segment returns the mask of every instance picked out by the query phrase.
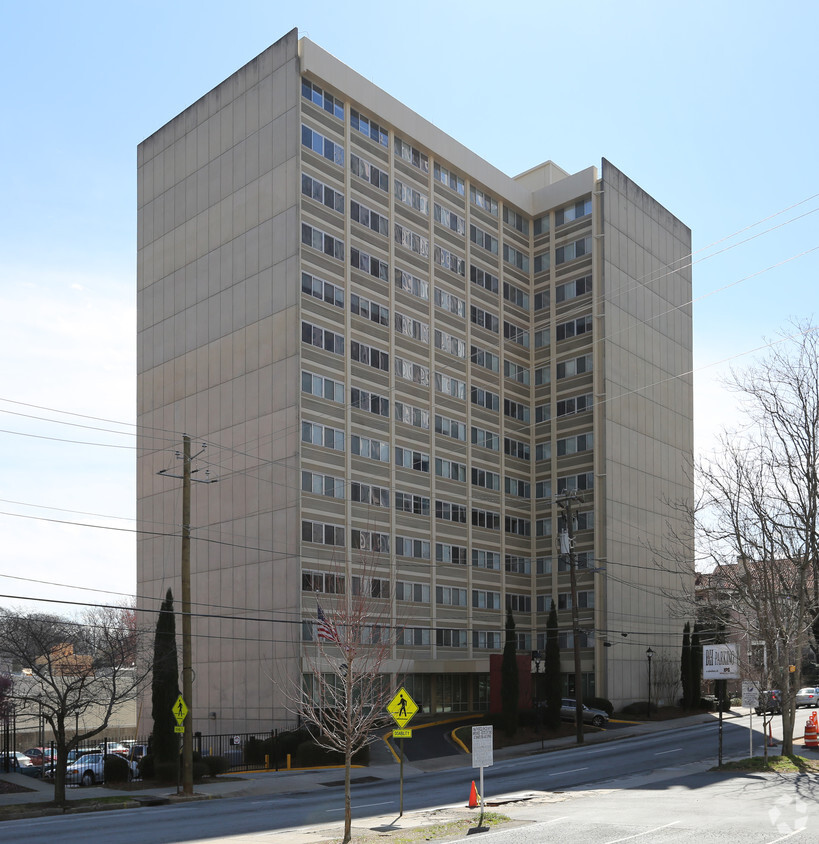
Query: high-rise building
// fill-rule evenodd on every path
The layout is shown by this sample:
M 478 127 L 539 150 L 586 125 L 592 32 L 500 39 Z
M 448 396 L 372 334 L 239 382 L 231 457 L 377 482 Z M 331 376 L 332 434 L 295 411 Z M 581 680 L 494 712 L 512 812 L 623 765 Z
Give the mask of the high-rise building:
M 677 660 L 683 625 L 669 611 L 669 599 L 690 586 L 657 557 L 657 547 L 684 528 L 667 502 L 691 498 L 692 416 L 691 231 L 608 161 L 570 175 L 550 161 L 512 179 L 293 30 L 154 134 L 139 146 L 138 379 L 138 519 L 138 595 L 148 610 L 172 587 L 179 610 L 181 501 L 177 453 L 183 431 L 194 438 L 194 480 L 209 472 L 219 483 L 193 486 L 192 608 L 195 681 L 194 729 L 209 732 L 268 729 L 291 720 L 285 686 L 299 682 L 315 636 L 317 603 L 331 603 L 337 589 L 365 590 L 402 628 L 388 667 L 427 712 L 486 709 L 490 656 L 503 648 L 506 608 L 513 610 L 520 653 L 543 649 L 549 607 L 557 603 L 567 693 L 573 692 L 572 637 L 580 637 L 584 691 L 622 703 L 647 697 L 646 650 Z M 563 502 L 571 494 L 579 628 L 573 629 Z M 364 553 L 378 573 L 362 581 L 359 568 Z

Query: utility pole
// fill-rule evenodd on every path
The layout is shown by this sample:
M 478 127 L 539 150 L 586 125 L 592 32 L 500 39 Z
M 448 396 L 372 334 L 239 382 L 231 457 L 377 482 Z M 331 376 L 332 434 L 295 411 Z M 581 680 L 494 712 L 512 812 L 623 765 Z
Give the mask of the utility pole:
M 576 495 L 568 495 L 555 501 L 563 512 L 566 523 L 566 529 L 560 533 L 560 553 L 568 555 L 569 559 L 572 612 L 573 650 L 574 659 L 576 740 L 578 745 L 584 743 L 582 674 L 579 636 L 580 632 L 575 558 L 574 551 L 574 538 L 572 512 L 572 502 L 582 502 L 581 498 Z
M 188 709 L 183 725 L 184 729 L 182 745 L 182 771 L 183 793 L 188 796 L 193 795 L 193 737 L 192 733 L 193 699 L 192 635 L 191 622 L 191 548 L 190 543 L 191 521 L 191 485 L 194 480 L 192 476 L 196 470 L 191 469 L 192 460 L 205 452 L 205 443 L 196 455 L 191 456 L 191 437 L 183 433 L 183 475 L 172 475 L 166 470 L 161 470 L 158 474 L 182 479 L 182 529 L 181 562 L 182 624 L 182 660 L 183 698 Z M 217 479 L 194 479 L 200 483 L 214 483 Z

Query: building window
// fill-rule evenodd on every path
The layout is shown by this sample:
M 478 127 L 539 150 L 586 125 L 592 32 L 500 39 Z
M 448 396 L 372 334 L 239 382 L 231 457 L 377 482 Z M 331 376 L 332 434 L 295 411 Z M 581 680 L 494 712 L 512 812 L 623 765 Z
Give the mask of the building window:
M 470 358 L 473 363 L 494 372 L 498 372 L 500 360 L 497 355 L 478 346 L 472 345 L 471 350 Z
M 527 218 L 505 206 L 503 207 L 503 220 L 504 222 L 523 234 L 528 236 L 529 228 L 528 218 Z
M 541 423 L 547 421 L 551 418 L 551 411 L 549 402 L 535 406 L 535 419 L 536 423 Z
M 350 298 L 350 307 L 351 313 L 385 326 L 389 326 L 389 309 L 356 294 L 352 294 Z
M 360 363 L 385 372 L 389 372 L 389 357 L 388 353 L 351 339 L 350 344 L 350 358 Z
M 336 307 L 344 308 L 344 292 L 343 288 L 305 272 L 302 272 L 302 292 Z
M 556 363 L 556 376 L 558 380 L 569 377 L 573 377 L 577 375 L 591 372 L 593 367 L 593 358 L 592 354 L 586 354 L 570 360 Z
M 465 317 L 465 301 L 458 296 L 436 287 L 434 290 L 434 301 L 436 306 L 442 310 L 456 315 L 461 317 Z
M 500 554 L 496 552 L 479 549 L 472 549 L 472 567 L 477 568 L 498 571 L 500 570 Z
M 342 547 L 345 545 L 345 531 L 344 527 L 322 522 L 306 520 L 302 520 L 302 541 L 315 544 L 321 544 Z
M 420 299 L 427 301 L 429 300 L 429 283 L 405 271 L 396 268 L 395 273 L 395 284 L 396 288 L 403 290 Z
M 528 423 L 530 419 L 530 409 L 528 405 L 508 399 L 504 399 L 504 414 L 509 417 L 523 422 Z
M 322 424 L 302 421 L 302 442 L 325 447 L 335 450 L 344 451 L 344 432 Z
M 390 553 L 390 538 L 389 534 L 365 530 L 351 529 L 351 547 L 354 549 L 366 550 L 381 553 Z
M 434 203 L 434 221 L 460 235 L 465 235 L 466 228 L 464 218 L 455 212 L 437 203 Z
M 593 449 L 593 433 L 586 433 L 557 440 L 557 456 L 563 456 Z
M 325 572 L 315 571 L 302 571 L 302 591 L 327 594 L 345 594 L 345 580 L 344 575 L 337 575 Z
M 549 214 L 546 214 L 534 220 L 533 229 L 534 235 L 537 236 L 543 234 L 548 233 L 550 228 L 549 218 Z
M 535 348 L 540 348 L 548 346 L 550 343 L 550 328 L 545 328 L 535 332 L 534 338 L 535 342 Z
M 328 234 L 321 230 L 303 222 L 301 227 L 302 235 L 302 243 L 315 249 L 329 256 L 343 261 L 345 252 L 344 241 Z
M 470 308 L 470 318 L 472 322 L 495 333 L 499 333 L 499 322 L 498 317 L 482 309 L 472 305 Z
M 498 473 L 472 466 L 471 471 L 471 477 L 472 485 L 496 491 L 500 491 L 500 476 Z
M 504 486 L 506 494 L 525 499 L 530 499 L 530 482 L 522 479 L 509 476 L 505 476 L 504 481 Z
M 540 575 L 543 574 L 552 574 L 552 557 L 538 557 L 536 560 L 536 574 Z M 551 608 L 550 605 L 547 610 Z
M 370 138 L 377 143 L 388 148 L 388 133 L 375 122 L 351 108 L 350 113 L 350 124 L 352 128 Z
M 429 386 L 429 368 L 396 356 L 395 359 L 395 372 L 396 376 L 415 383 L 425 386 Z
M 473 647 L 476 649 L 484 649 L 499 650 L 502 648 L 501 639 L 501 633 L 498 631 L 481 631 L 473 631 Z
M 500 593 L 495 591 L 483 590 L 472 590 L 472 608 L 498 610 L 501 608 Z
M 427 217 L 429 213 L 429 200 L 427 196 L 409 185 L 405 184 L 396 178 L 394 181 L 394 192 L 396 199 L 407 205 Z
M 429 257 L 429 239 L 416 233 L 405 226 L 395 223 L 394 230 L 396 243 L 413 252 L 425 258 Z
M 466 425 L 453 419 L 436 414 L 435 419 L 435 429 L 436 433 L 461 441 L 466 441 Z
M 404 402 L 395 401 L 395 416 L 396 420 L 419 428 L 428 430 L 430 426 L 430 414 L 428 410 L 410 405 Z
M 440 647 L 466 648 L 467 644 L 467 630 L 440 628 L 435 630 L 436 636 L 436 645 Z
M 531 520 L 507 515 L 505 518 L 505 532 L 508 533 L 521 536 L 531 536 Z
M 406 336 L 424 343 L 429 343 L 429 328 L 428 324 L 415 319 L 409 316 L 396 312 L 394 318 L 394 325 L 396 333 Z
M 390 506 L 390 490 L 384 487 L 356 482 L 350 482 L 350 497 L 351 501 L 388 509 Z
M 499 287 L 499 281 L 498 277 L 474 265 L 470 265 L 470 278 L 473 283 L 491 293 L 498 293 Z
M 385 281 L 389 281 L 389 269 L 387 263 L 355 247 L 351 247 L 351 266 L 378 279 Z
M 354 200 L 351 199 L 350 206 L 350 215 L 352 220 L 373 231 L 384 236 L 388 236 L 389 232 L 389 222 L 387 217 Z
M 463 546 L 459 546 L 445 543 L 436 543 L 436 562 L 441 562 L 459 565 L 466 565 L 467 559 L 467 548 Z
M 499 451 L 499 434 L 476 426 L 471 426 L 471 442 L 475 445 L 495 451 Z
M 442 458 L 435 458 L 435 474 L 440 477 L 464 483 L 466 482 L 466 465 L 459 462 Z
M 530 458 L 530 447 L 527 443 L 508 437 L 504 437 L 504 452 L 509 456 L 528 461 Z
M 504 338 L 509 341 L 520 345 L 525 348 L 529 348 L 529 331 L 511 322 L 504 320 L 503 326 L 504 328 Z
M 539 500 L 550 499 L 552 496 L 552 491 L 551 480 L 536 481 L 536 499 Z
M 442 586 L 436 586 L 436 603 L 440 605 L 451 606 L 467 606 L 467 590 L 463 588 Z
M 504 360 L 504 377 L 525 385 L 529 385 L 530 381 L 529 373 L 529 369 L 525 367 L 507 360 Z
M 390 457 L 390 448 L 388 443 L 372 438 L 353 435 L 351 438 L 351 450 L 352 454 L 382 462 L 389 463 Z
M 345 482 L 343 478 L 337 478 L 333 476 L 311 471 L 302 470 L 302 491 L 319 495 L 343 499 L 345 496 Z
M 529 311 L 529 294 L 525 292 L 516 286 L 508 282 L 504 282 L 503 287 L 503 298 L 513 304 L 525 310 Z
M 507 573 L 528 575 L 531 574 L 531 558 L 517 555 L 505 554 L 505 569 Z
M 500 406 L 500 402 L 499 395 L 485 389 L 474 386 L 471 389 L 471 402 L 477 406 L 485 408 L 489 410 L 498 411 Z
M 308 371 L 302 371 L 302 391 L 309 394 L 343 404 L 345 403 L 345 391 L 344 384 L 331 378 L 315 374 Z
M 500 530 L 500 514 L 494 511 L 473 507 L 471 513 L 473 526 L 493 530 Z
M 436 500 L 435 506 L 436 514 L 436 518 L 447 521 L 464 524 L 466 523 L 466 510 L 465 506 L 446 501 Z
M 351 407 L 385 417 L 389 417 L 389 398 L 357 388 L 353 387 L 350 394 Z
M 428 584 L 420 583 L 396 581 L 395 586 L 395 594 L 396 600 L 419 603 L 430 603 L 430 587 Z
M 536 461 L 543 461 L 551 459 L 551 441 L 546 441 L 536 444 Z
M 549 307 L 550 303 L 550 291 L 548 290 L 541 291 L 535 294 L 534 301 L 534 307 L 535 311 L 543 310 Z
M 429 172 L 428 156 L 413 147 L 398 137 L 394 138 L 394 149 L 396 155 L 420 170 L 425 173 Z
M 429 646 L 431 641 L 429 628 L 405 627 L 398 631 L 396 643 L 398 647 L 416 647 Z
M 529 273 L 529 256 L 518 250 L 517 250 L 506 244 L 503 245 L 503 260 L 525 273 Z
M 556 227 L 591 214 L 592 208 L 592 203 L 590 198 L 577 202 L 560 209 L 555 212 L 555 225 Z
M 335 354 L 344 355 L 344 336 L 304 321 L 302 323 L 302 341 L 309 344 Z
M 541 367 L 535 370 L 535 385 L 538 386 L 547 385 L 551 383 L 550 367 L 548 366 Z
M 470 240 L 477 245 L 493 254 L 497 254 L 498 250 L 498 239 L 474 224 L 470 224 Z
M 435 375 L 435 386 L 437 391 L 455 398 L 466 399 L 466 384 L 465 382 L 451 376 L 441 374 L 436 372 Z
M 471 185 L 470 190 L 470 198 L 472 203 L 493 216 L 497 217 L 498 213 L 498 201 L 483 191 Z
M 435 263 L 461 276 L 465 276 L 465 262 L 463 258 L 452 252 L 439 246 L 435 246 L 434 251 L 434 259 Z
M 403 447 L 395 446 L 395 462 L 396 466 L 410 469 L 417 471 L 428 473 L 430 469 L 430 461 L 429 454 Z
M 534 273 L 537 274 L 548 270 L 550 266 L 550 253 L 548 252 L 541 253 L 534 256 Z
M 531 612 L 531 596 L 526 594 L 510 593 L 506 593 L 506 605 L 507 609 L 517 612 Z
M 592 410 L 594 402 L 592 393 L 560 400 L 556 404 L 556 416 L 560 417 Z
M 439 329 L 435 329 L 434 336 L 434 342 L 435 348 L 453 355 L 460 358 L 465 358 L 466 354 L 466 345 L 464 341 Z
M 326 159 L 340 166 L 344 166 L 344 150 L 343 146 L 330 140 L 318 132 L 303 124 L 302 123 L 301 133 L 302 141 L 302 145 L 312 150 Z
M 312 177 L 303 173 L 302 176 L 302 194 L 311 198 L 331 209 L 343 214 L 345 205 L 344 194 Z
M 559 265 L 565 262 L 590 254 L 592 237 L 587 236 L 576 241 L 556 248 L 555 253 L 555 264 Z
M 587 315 L 582 317 L 562 323 L 558 324 L 556 328 L 556 341 L 560 341 L 584 334 L 592 331 L 593 320 L 591 315 Z
M 400 556 L 426 560 L 430 560 L 430 541 L 406 536 L 395 536 L 395 555 Z M 430 598 L 427 597 L 427 603 Z
M 395 507 L 396 511 L 415 515 L 419 515 L 429 517 L 430 513 L 430 498 L 416 494 L 395 491 L 394 495 L 395 499 Z
M 302 77 L 302 96 L 322 108 L 333 116 L 342 120 L 344 119 L 344 108 L 343 104 L 339 99 L 334 97 L 315 84 Z
M 358 155 L 351 154 L 350 159 L 350 169 L 353 174 L 377 188 L 385 192 L 389 193 L 389 177 L 387 173 Z
M 592 291 L 592 275 L 587 275 L 578 279 L 555 286 L 555 298 L 557 303 L 569 300 L 583 295 Z
M 444 168 L 440 165 L 436 163 L 433 168 L 434 178 L 463 197 L 465 193 L 464 183 L 463 179 L 452 172 Z

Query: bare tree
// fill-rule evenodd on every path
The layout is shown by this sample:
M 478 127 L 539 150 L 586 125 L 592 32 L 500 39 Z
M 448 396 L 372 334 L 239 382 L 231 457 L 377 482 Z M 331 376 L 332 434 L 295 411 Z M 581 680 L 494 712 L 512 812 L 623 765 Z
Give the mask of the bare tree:
M 388 723 L 386 707 L 394 694 L 386 664 L 391 657 L 401 631 L 392 621 L 389 590 L 391 580 L 378 577 L 374 557 L 361 558 L 354 575 L 331 574 L 334 593 L 317 595 L 314 650 L 305 650 L 304 661 L 307 669 L 301 687 L 292 687 L 289 695 L 293 709 L 311 728 L 316 742 L 326 749 L 340 752 L 345 758 L 345 810 L 344 843 L 351 841 L 351 800 L 350 775 L 353 756 L 376 738 L 375 731 Z
M 701 548 L 711 563 L 711 589 L 706 591 L 713 615 L 728 630 L 764 647 L 769 681 L 782 692 L 783 754 L 791 754 L 795 711 L 795 693 L 800 683 L 801 656 L 819 616 L 819 531 L 819 480 L 819 333 L 814 325 L 796 324 L 797 331 L 773 346 L 761 364 L 731 376 L 728 386 L 739 394 L 747 425 L 722 435 L 719 453 L 699 466 L 700 503 L 695 516 Z
M 652 680 L 652 685 L 655 692 L 653 698 L 657 706 L 666 705 L 674 705 L 679 697 L 681 685 L 679 663 L 667 655 L 661 653 L 653 659 Z
M 126 607 L 102 607 L 88 610 L 79 621 L 50 615 L 0 610 L 0 654 L 22 675 L 12 687 L 8 697 L 19 712 L 42 712 L 42 716 L 53 732 L 57 756 L 55 767 L 55 803 L 64 806 L 67 753 L 105 730 L 118 707 L 135 696 L 150 666 L 148 662 L 135 660 L 139 642 Z M 82 719 L 83 731 L 78 730 Z

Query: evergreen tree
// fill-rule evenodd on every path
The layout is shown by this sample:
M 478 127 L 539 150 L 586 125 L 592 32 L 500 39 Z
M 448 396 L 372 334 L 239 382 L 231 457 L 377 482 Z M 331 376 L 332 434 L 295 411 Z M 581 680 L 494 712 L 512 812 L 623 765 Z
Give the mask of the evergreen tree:
M 516 733 L 518 726 L 519 681 L 516 651 L 515 623 L 511 610 L 507 610 L 506 637 L 501 668 L 501 693 L 502 711 L 505 733 L 510 737 Z
M 682 690 L 682 703 L 683 709 L 688 710 L 692 708 L 691 680 L 691 661 L 690 624 L 686 621 L 683 634 L 681 658 L 681 669 L 680 667 Z
M 545 723 L 549 729 L 556 730 L 560 725 L 560 712 L 562 697 L 562 680 L 560 668 L 560 655 L 558 633 L 558 623 L 556 606 L 553 601 L 547 623 L 544 660 L 545 664 L 545 690 L 546 702 Z
M 152 687 L 152 716 L 153 720 L 152 751 L 156 762 L 168 762 L 173 763 L 178 756 L 178 739 L 174 729 L 176 722 L 173 713 L 173 706 L 180 693 L 178 681 L 179 675 L 175 623 L 172 592 L 169 588 L 160 609 L 157 621 L 154 648 Z

